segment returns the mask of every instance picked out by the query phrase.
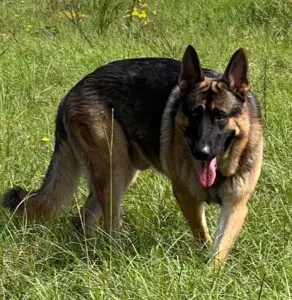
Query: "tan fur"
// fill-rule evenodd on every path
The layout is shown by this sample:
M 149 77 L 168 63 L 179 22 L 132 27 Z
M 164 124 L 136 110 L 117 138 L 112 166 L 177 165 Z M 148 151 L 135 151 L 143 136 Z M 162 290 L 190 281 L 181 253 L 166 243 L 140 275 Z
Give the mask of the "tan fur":
M 223 265 L 232 246 L 243 225 L 248 210 L 247 203 L 254 190 L 260 174 L 262 162 L 263 146 L 263 140 L 262 125 L 257 120 L 250 120 L 250 116 L 246 103 L 243 110 L 239 116 L 230 119 L 228 127 L 236 130 L 236 137 L 227 154 L 219 164 L 218 169 L 225 177 L 224 181 L 216 187 L 212 187 L 209 191 L 201 189 L 198 184 L 194 172 L 196 162 L 192 157 L 183 130 L 187 123 L 186 118 L 180 109 L 176 117 L 176 125 L 173 131 L 168 128 L 172 128 L 166 124 L 171 121 L 165 115 L 163 119 L 162 129 L 161 150 L 161 159 L 163 163 L 163 170 L 168 176 L 172 182 L 174 193 L 183 213 L 189 224 L 195 236 L 202 240 L 207 244 L 211 241 L 205 221 L 199 213 L 200 208 L 203 202 L 208 202 L 209 199 L 215 196 L 222 198 L 222 207 L 219 219 L 212 250 L 214 265 L 216 268 Z M 224 105 L 229 101 L 224 98 L 224 103 L 218 99 L 214 102 L 217 106 Z M 246 162 L 253 166 L 252 171 L 246 171 L 244 168 Z M 169 106 L 171 106 L 172 97 L 176 97 L 179 91 L 176 91 L 169 101 Z M 225 87 L 223 83 L 218 90 Z M 168 135 L 168 139 L 162 138 Z M 168 133 L 164 131 L 167 127 Z M 219 98 L 222 91 L 219 92 Z
M 195 237 L 196 237 L 204 243 L 210 248 L 212 241 L 210 236 L 208 230 L 205 217 L 204 208 L 204 204 L 201 202 L 199 202 L 190 194 L 189 189 L 184 190 L 180 190 L 174 186 L 174 194 L 181 209 Z
M 130 151 L 128 141 L 120 124 L 115 119 L 113 122 L 114 112 L 110 113 L 106 112 L 102 105 L 91 106 L 92 114 L 84 111 L 69 108 L 69 117 L 67 130 L 69 134 L 67 142 L 62 144 L 59 150 L 54 152 L 53 160 L 54 164 L 42 188 L 31 195 L 19 195 L 24 198 L 17 211 L 21 214 L 26 213 L 28 220 L 41 220 L 50 218 L 64 205 L 68 204 L 67 202 L 72 200 L 81 167 L 86 171 L 90 188 L 90 195 L 78 214 L 73 217 L 75 221 L 80 219 L 87 234 L 91 234 L 99 218 L 103 215 L 105 232 L 114 237 L 118 237 L 120 213 L 120 203 L 125 189 L 137 176 L 136 166 L 148 167 L 148 163 L 138 149 L 134 148 Z M 99 111 L 98 115 L 93 111 Z
M 119 231 L 120 204 L 124 191 L 136 175 L 136 171 L 131 162 L 128 151 L 128 142 L 120 125 L 116 120 L 112 121 L 112 115 L 105 115 L 104 118 L 93 119 L 86 123 L 76 115 L 72 121 L 70 129 L 73 143 L 79 153 L 82 153 L 82 159 L 88 171 L 88 176 L 92 192 L 92 196 L 82 209 L 83 214 L 81 215 L 87 228 L 92 228 L 95 224 L 101 214 L 100 209 L 104 217 L 104 231 L 113 236 L 117 236 Z
M 241 114 L 237 117 L 229 119 L 229 122 L 227 128 L 235 130 L 235 135 L 236 137 L 231 146 L 229 152 L 228 157 L 224 157 L 220 160 L 218 168 L 223 176 L 230 176 L 234 174 L 237 170 L 240 162 L 241 157 L 243 154 L 246 148 L 250 138 L 250 123 L 249 114 L 245 104 L 245 106 Z M 258 140 L 260 136 L 257 136 L 257 140 Z
M 64 206 L 65 206 L 72 200 L 79 174 L 79 166 L 74 156 L 71 148 L 67 145 L 62 145 L 57 153 L 54 153 L 54 157 L 55 163 L 53 167 L 50 171 L 50 176 L 45 179 L 45 186 L 37 191 L 26 195 L 20 195 L 23 199 L 18 208 L 18 214 L 22 214 L 24 213 L 29 220 L 45 220 L 51 218 L 59 210 Z M 56 169 L 60 170 L 56 173 Z

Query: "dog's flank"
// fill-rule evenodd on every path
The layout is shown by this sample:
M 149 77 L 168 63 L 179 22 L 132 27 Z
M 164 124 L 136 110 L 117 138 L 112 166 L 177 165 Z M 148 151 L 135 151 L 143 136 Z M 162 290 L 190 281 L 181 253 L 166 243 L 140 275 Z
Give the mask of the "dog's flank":
M 104 230 L 114 236 L 119 232 L 120 204 L 125 189 L 137 177 L 137 172 L 151 166 L 170 178 L 176 199 L 195 236 L 205 243 L 211 243 L 204 212 L 204 202 L 221 204 L 222 208 L 212 249 L 216 266 L 221 265 L 226 259 L 227 255 L 243 225 L 247 210 L 247 202 L 254 190 L 259 177 L 262 163 L 263 141 L 262 124 L 258 102 L 249 89 L 247 58 L 242 48 L 235 52 L 222 75 L 210 70 L 201 68 L 199 59 L 195 50 L 190 45 L 185 51 L 182 62 L 163 58 L 148 58 L 117 61 L 101 67 L 81 80 L 66 96 L 59 107 L 56 123 L 56 139 L 53 157 L 42 186 L 37 192 L 29 193 L 19 187 L 8 191 L 4 197 L 5 206 L 20 213 L 25 213 L 29 219 L 45 219 L 54 215 L 63 205 L 68 204 L 72 198 L 81 170 L 85 170 L 90 190 L 90 194 L 80 214 L 87 230 L 91 230 L 103 214 L 104 220 Z

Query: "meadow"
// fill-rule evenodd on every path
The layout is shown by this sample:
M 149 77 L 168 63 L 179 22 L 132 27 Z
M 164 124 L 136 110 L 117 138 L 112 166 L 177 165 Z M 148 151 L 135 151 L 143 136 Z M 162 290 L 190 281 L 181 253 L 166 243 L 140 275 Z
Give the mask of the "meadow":
M 224 269 L 215 274 L 209 266 L 209 252 L 196 243 L 176 203 L 167 179 L 150 170 L 143 173 L 125 195 L 123 206 L 122 240 L 119 244 L 105 240 L 99 229 L 94 238 L 85 239 L 76 232 L 70 222 L 70 215 L 78 210 L 86 198 L 88 192 L 85 182 L 81 180 L 72 206 L 52 220 L 41 224 L 28 224 L 25 219 L 13 218 L 4 208 L 0 207 L 0 299 L 230 299 L 292 299 L 292 20 L 292 0 L 229 1 L 153 0 L 145 1 L 107 0 L 25 0 L 21 1 L 1 0 L 0 5 L 0 195 L 9 187 L 18 185 L 33 191 L 40 186 L 51 156 L 54 144 L 54 123 L 57 106 L 60 100 L 73 85 L 85 75 L 107 62 L 130 57 L 170 57 L 181 59 L 184 50 L 189 43 L 196 48 L 203 66 L 222 72 L 233 52 L 240 47 L 245 48 L 249 58 L 251 87 L 261 103 L 265 127 L 264 166 L 256 192 L 250 201 L 248 218 Z M 211 205 L 206 210 L 210 229 L 214 234 L 219 208 Z

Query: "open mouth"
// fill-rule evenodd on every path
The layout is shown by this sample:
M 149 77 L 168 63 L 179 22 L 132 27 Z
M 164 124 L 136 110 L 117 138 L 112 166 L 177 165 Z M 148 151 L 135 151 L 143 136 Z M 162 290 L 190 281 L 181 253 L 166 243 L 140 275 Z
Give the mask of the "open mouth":
M 199 161 L 199 166 L 197 170 L 197 175 L 199 183 L 202 188 L 209 188 L 214 184 L 216 177 L 216 173 L 217 165 L 220 159 L 223 155 L 223 153 L 209 161 Z

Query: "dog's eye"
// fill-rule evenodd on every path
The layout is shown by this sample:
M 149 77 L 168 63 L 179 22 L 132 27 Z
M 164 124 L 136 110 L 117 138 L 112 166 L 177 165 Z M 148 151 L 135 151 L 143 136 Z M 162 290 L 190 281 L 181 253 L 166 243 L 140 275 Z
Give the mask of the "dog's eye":
M 215 119 L 216 121 L 221 122 L 225 121 L 227 117 L 226 114 L 222 113 L 221 113 L 217 115 L 216 114 Z

